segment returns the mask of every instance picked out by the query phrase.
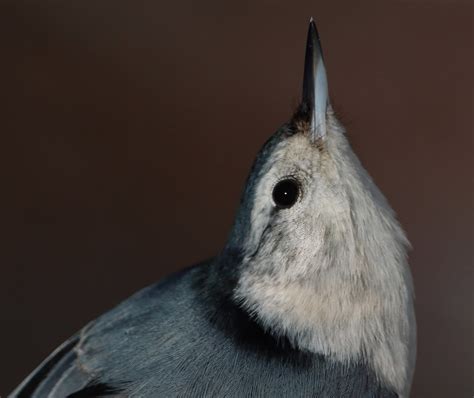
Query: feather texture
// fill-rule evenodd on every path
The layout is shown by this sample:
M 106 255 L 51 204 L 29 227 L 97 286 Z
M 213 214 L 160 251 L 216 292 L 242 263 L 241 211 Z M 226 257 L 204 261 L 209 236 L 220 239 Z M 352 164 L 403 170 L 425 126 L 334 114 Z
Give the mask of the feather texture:
M 379 384 L 374 374 L 362 363 L 343 364 L 328 360 L 322 356 L 295 349 L 288 341 L 280 340 L 266 331 L 244 311 L 230 301 L 221 284 L 215 285 L 220 275 L 215 272 L 238 266 L 239 259 L 227 253 L 220 258 L 201 265 L 143 290 L 85 328 L 73 350 L 76 355 L 73 366 L 94 376 L 81 388 L 65 391 L 64 386 L 52 384 L 46 373 L 44 380 L 37 384 L 40 388 L 37 392 L 29 391 L 32 397 L 88 396 L 88 392 L 97 396 L 112 391 L 121 396 L 152 397 L 302 397 L 314 396 L 330 398 L 343 397 L 373 397 L 392 398 L 397 396 Z M 68 376 L 62 379 L 54 378 L 55 383 L 69 385 Z M 49 392 L 40 386 L 50 384 L 52 388 Z M 21 396 L 22 391 L 16 391 L 11 396 Z M 54 389 L 63 391 L 61 395 L 54 393 Z M 232 288 L 231 279 L 226 280 Z

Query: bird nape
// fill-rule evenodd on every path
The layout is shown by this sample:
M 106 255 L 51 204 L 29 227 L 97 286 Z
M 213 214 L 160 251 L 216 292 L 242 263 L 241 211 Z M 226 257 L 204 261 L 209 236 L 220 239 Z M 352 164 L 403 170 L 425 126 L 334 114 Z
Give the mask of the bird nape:
M 267 141 L 257 156 L 247 182 L 229 240 L 219 255 L 146 288 L 87 325 L 46 359 L 10 396 L 17 397 L 139 396 L 146 397 L 408 397 L 414 367 L 416 332 L 411 278 L 406 256 L 408 242 L 390 207 L 353 152 L 330 105 L 326 73 L 316 24 L 311 19 L 307 38 L 302 102 L 294 116 Z

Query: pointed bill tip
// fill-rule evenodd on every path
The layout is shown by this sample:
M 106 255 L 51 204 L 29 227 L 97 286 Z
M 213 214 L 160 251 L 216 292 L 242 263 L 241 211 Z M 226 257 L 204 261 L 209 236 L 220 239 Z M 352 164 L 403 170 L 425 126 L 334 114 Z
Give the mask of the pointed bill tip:
M 322 56 L 322 48 L 320 40 L 320 38 L 316 23 L 313 17 L 311 17 L 310 20 L 308 31 L 308 41 L 307 45 L 309 45 L 310 41 L 314 44 L 316 44 L 318 48 L 319 46 L 319 51 Z

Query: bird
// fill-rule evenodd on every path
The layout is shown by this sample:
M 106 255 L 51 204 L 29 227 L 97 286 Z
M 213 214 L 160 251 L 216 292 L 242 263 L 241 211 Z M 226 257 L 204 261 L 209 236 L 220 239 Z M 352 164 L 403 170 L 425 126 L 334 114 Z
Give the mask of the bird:
M 258 153 L 248 177 L 228 240 L 217 256 L 171 275 L 140 291 L 88 324 L 54 351 L 11 393 L 10 397 L 91 397 L 95 396 L 144 397 L 293 397 L 407 398 L 410 392 L 416 358 L 416 327 L 413 284 L 407 257 L 410 244 L 394 212 L 351 148 L 344 128 L 333 110 L 328 93 L 328 80 L 316 22 L 310 18 L 305 53 L 302 100 L 291 118 L 269 138 Z

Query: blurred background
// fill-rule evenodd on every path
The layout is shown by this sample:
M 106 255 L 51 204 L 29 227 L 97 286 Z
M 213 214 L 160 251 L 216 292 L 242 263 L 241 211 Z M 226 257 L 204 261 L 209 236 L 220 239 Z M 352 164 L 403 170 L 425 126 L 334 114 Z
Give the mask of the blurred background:
M 355 150 L 398 214 L 414 247 L 409 257 L 415 281 L 419 342 L 413 397 L 472 397 L 472 335 L 472 202 L 473 67 L 472 2 L 449 0 L 323 1 L 218 0 L 146 1 L 44 1 L 4 0 L 0 4 L 0 358 L 0 395 L 6 395 L 55 347 L 89 321 L 139 289 L 168 274 L 217 253 L 225 243 L 247 173 L 258 149 L 276 128 L 289 119 L 300 98 L 308 17 L 315 16 L 322 37 L 332 100 L 345 125 Z

